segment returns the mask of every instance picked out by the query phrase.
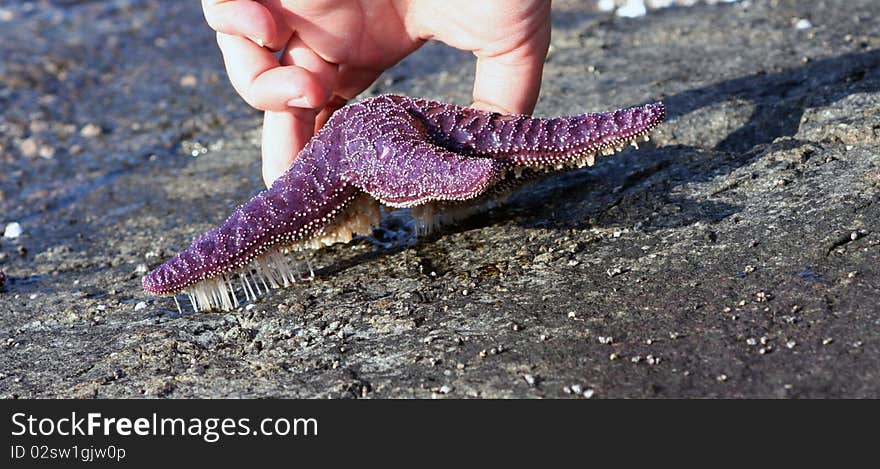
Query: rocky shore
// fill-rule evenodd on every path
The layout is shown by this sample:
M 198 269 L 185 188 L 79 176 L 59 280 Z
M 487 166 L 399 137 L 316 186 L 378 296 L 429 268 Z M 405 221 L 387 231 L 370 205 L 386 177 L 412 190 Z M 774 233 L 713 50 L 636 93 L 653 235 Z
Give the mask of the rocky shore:
M 258 137 L 260 116 L 234 95 L 197 2 L 103 2 L 37 2 L 0 11 L 0 228 L 18 222 L 22 232 L 0 239 L 0 348 L 0 397 L 9 398 L 60 397 L 614 398 L 619 397 L 880 397 L 880 53 L 880 5 L 871 0 L 743 2 L 656 10 L 636 20 L 592 12 L 565 1 L 554 12 L 554 34 L 537 115 L 550 116 L 606 110 L 663 99 L 669 118 L 647 147 L 527 186 L 502 207 L 410 244 L 404 215 L 390 216 L 373 237 L 315 253 L 316 280 L 273 293 L 253 305 L 228 313 L 178 313 L 171 300 L 145 296 L 139 278 L 260 190 Z M 380 78 L 368 95 L 392 92 L 467 104 L 474 65 L 469 56 L 432 43 Z

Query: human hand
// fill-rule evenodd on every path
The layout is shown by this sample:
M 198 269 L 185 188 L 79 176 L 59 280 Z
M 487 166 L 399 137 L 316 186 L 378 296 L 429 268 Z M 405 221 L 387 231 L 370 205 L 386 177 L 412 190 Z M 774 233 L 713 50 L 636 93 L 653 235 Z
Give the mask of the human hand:
M 265 111 L 262 142 L 263 179 L 267 187 L 290 166 L 296 155 L 333 112 L 370 86 L 384 70 L 393 66 L 428 40 L 439 40 L 455 48 L 472 52 L 478 58 L 473 91 L 474 108 L 505 113 L 531 113 L 538 97 L 544 61 L 550 40 L 550 0 L 202 0 L 205 18 L 216 32 L 228 75 L 235 89 L 251 106 Z M 279 60 L 272 51 L 283 51 Z

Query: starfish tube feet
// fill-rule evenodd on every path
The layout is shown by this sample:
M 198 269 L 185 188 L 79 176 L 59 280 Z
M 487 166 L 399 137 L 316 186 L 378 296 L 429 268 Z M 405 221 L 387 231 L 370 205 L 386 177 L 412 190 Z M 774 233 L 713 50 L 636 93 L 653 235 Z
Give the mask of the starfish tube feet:
M 356 190 L 337 181 L 335 189 L 327 191 L 328 179 L 318 180 L 315 176 L 317 170 L 314 158 L 304 158 L 296 163 L 268 190 L 264 191 L 234 211 L 223 224 L 195 238 L 189 247 L 152 271 L 143 280 L 144 291 L 157 295 L 173 295 L 184 293 L 189 295 L 196 309 L 230 308 L 239 304 L 235 290 L 240 287 L 248 301 L 271 286 L 286 286 L 302 277 L 287 261 L 282 251 L 289 249 L 315 248 L 338 241 L 349 241 L 353 232 L 347 225 L 341 234 L 333 229 L 332 223 L 343 209 L 353 205 L 360 208 L 351 224 L 359 232 L 365 232 L 378 218 L 378 207 L 372 212 L 368 211 L 376 204 L 369 204 L 365 210 Z

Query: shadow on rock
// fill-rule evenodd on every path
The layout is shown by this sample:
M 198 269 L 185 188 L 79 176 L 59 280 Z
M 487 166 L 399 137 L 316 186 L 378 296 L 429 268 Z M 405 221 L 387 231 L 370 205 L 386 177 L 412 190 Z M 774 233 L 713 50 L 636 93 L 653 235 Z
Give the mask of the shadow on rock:
M 797 140 L 775 141 L 797 134 L 805 110 L 829 105 L 852 94 L 880 90 L 880 50 L 843 55 L 819 61 L 779 73 L 769 74 L 761 72 L 662 98 L 668 108 L 668 122 L 665 126 L 676 140 L 700 140 L 688 137 L 689 132 L 700 132 L 684 121 L 688 115 L 698 114 L 704 109 L 734 102 L 748 102 L 754 110 L 746 122 L 725 136 L 716 135 L 717 143 L 711 151 L 696 146 L 679 144 L 633 152 L 628 151 L 601 162 L 597 167 L 564 174 L 533 183 L 515 193 L 509 204 L 488 217 L 479 217 L 471 221 L 471 228 L 518 217 L 525 227 L 580 228 L 597 224 L 602 226 L 637 225 L 657 214 L 674 216 L 654 218 L 647 230 L 689 225 L 698 222 L 713 223 L 740 211 L 739 207 L 711 200 L 696 200 L 675 192 L 683 185 L 718 178 L 752 162 L 771 150 L 786 150 L 806 144 Z

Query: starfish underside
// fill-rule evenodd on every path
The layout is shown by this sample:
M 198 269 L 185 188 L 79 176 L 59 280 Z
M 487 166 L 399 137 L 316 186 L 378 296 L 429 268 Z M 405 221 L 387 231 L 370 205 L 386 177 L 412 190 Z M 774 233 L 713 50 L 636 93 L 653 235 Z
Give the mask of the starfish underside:
M 191 246 L 143 277 L 145 292 L 166 296 L 188 293 L 195 310 L 232 309 L 239 305 L 237 291 L 242 291 L 247 301 L 272 288 L 289 285 L 305 277 L 283 256 L 286 251 L 318 248 L 338 242 L 349 242 L 355 234 L 368 234 L 380 222 L 380 204 L 393 208 L 410 207 L 423 232 L 466 215 L 491 198 L 505 193 L 544 172 L 594 165 L 596 155 L 609 155 L 644 136 L 665 119 L 665 107 L 659 103 L 609 112 L 548 119 L 484 112 L 440 102 L 386 95 L 358 102 L 339 110 L 295 158 L 294 163 L 271 187 L 235 210 L 222 225 L 194 239 Z

